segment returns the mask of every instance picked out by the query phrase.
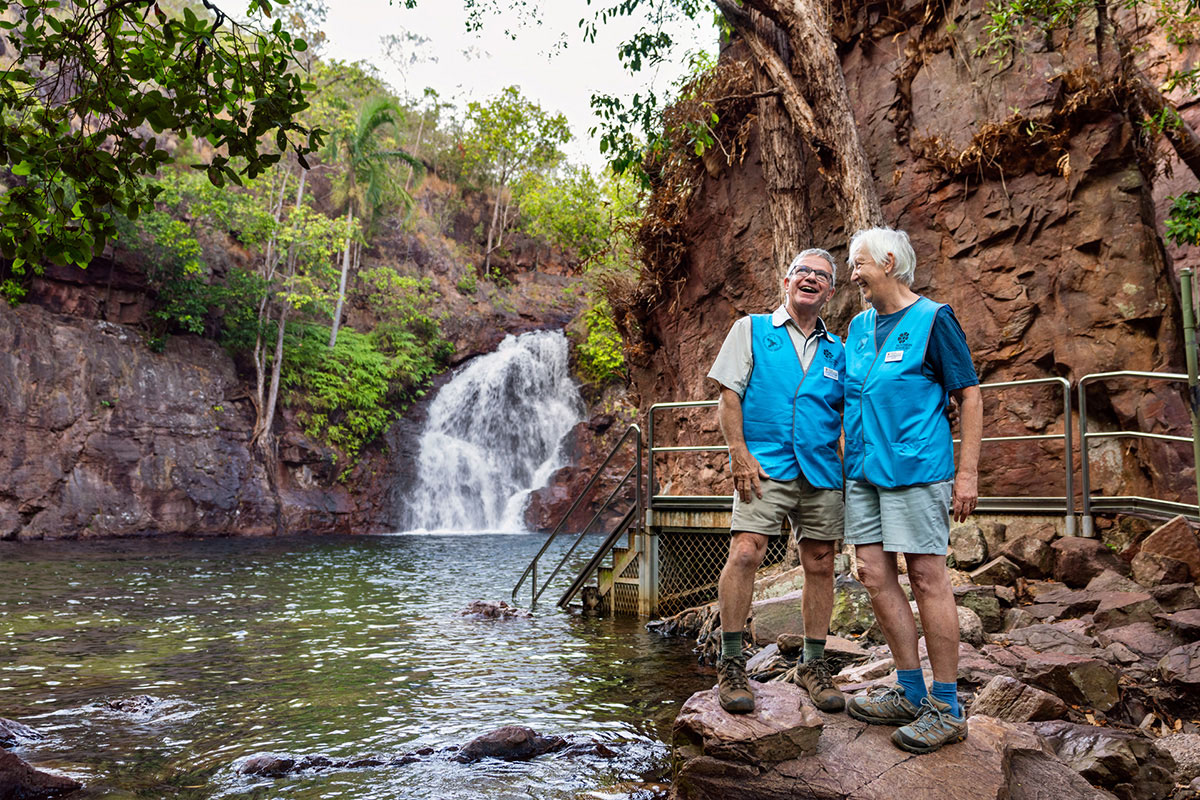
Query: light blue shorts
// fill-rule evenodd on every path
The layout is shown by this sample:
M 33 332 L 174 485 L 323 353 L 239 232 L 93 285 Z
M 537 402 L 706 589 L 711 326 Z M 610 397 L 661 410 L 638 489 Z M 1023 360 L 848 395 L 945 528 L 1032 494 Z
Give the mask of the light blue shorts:
M 893 489 L 879 488 L 870 483 L 848 479 L 845 483 L 845 542 L 853 545 L 882 544 L 884 551 L 919 554 L 947 554 L 949 539 L 950 507 L 953 481 Z

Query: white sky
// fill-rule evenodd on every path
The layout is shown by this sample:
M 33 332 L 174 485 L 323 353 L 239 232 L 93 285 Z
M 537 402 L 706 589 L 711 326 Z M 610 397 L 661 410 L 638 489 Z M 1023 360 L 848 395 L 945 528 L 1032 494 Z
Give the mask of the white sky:
M 591 12 L 582 0 L 544 0 L 537 22 L 518 29 L 515 41 L 504 34 L 505 22 L 497 19 L 478 34 L 467 33 L 461 0 L 421 0 L 418 8 L 412 10 L 380 0 L 330 0 L 323 57 L 371 62 L 398 92 L 417 98 L 428 85 L 461 111 L 469 100 L 484 100 L 510 85 L 518 85 L 524 96 L 540 104 L 545 111 L 564 113 L 576 138 L 566 149 L 570 160 L 597 168 L 603 164 L 597 140 L 588 138 L 588 129 L 598 124 L 589 106 L 591 94 L 601 91 L 627 99 L 651 86 L 662 96 L 685 70 L 683 63 L 665 65 L 631 76 L 620 66 L 615 49 L 637 29 L 628 18 L 602 27 L 595 44 L 585 44 L 578 21 Z M 434 58 L 401 68 L 385 57 L 381 37 L 408 32 L 429 38 L 423 52 Z M 677 48 L 681 63 L 685 50 L 716 50 L 716 30 L 709 25 L 693 25 L 691 29 L 671 31 L 684 46 Z

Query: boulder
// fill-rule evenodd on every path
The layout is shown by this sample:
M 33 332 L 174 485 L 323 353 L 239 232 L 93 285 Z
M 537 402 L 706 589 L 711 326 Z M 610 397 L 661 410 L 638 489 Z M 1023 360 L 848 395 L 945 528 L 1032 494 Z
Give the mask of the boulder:
M 1098 644 L 1093 637 L 1070 630 L 1059 624 L 1042 624 L 1029 626 L 1009 632 L 1008 639 L 1012 644 L 1025 646 L 1037 652 L 1053 652 L 1081 656 L 1092 656 Z
M 1119 643 L 1135 653 L 1141 658 L 1158 661 L 1169 651 L 1180 644 L 1176 637 L 1155 627 L 1152 622 L 1137 622 L 1127 625 L 1107 629 L 1097 634 L 1098 643 L 1106 647 L 1115 643 Z
M 764 645 L 775 642 L 781 634 L 804 635 L 804 627 L 801 611 L 802 591 L 794 591 L 777 597 L 756 601 L 751 606 L 752 629 L 756 644 Z
M 1000 631 L 1006 632 L 1010 632 L 1033 625 L 1040 624 L 1041 620 L 1034 616 L 1021 606 L 1008 609 L 1005 613 L 1004 618 Z
M 43 734 L 21 723 L 8 719 L 0 718 L 0 747 L 10 747 L 28 741 L 34 741 L 43 738 Z
M 1067 537 L 1056 540 L 1051 546 L 1054 553 L 1053 578 L 1072 587 L 1084 587 L 1094 578 L 1107 570 L 1123 574 L 1128 573 L 1129 567 L 1098 540 L 1076 537 Z
M 1124 575 L 1114 570 L 1106 570 L 1089 581 L 1085 589 L 1090 592 L 1122 591 L 1133 592 L 1145 591 L 1145 587 L 1143 587 Z
M 1200 609 L 1190 609 L 1171 613 L 1155 614 L 1155 619 L 1165 624 L 1177 634 L 1187 639 L 1193 639 L 1200 638 Z
M 817 747 L 824 721 L 804 690 L 792 684 L 779 682 L 761 683 L 751 680 L 750 686 L 755 698 L 755 712 L 743 715 L 733 715 L 721 710 L 716 689 L 696 692 L 685 702 L 673 726 L 673 744 L 677 758 L 691 759 L 702 758 L 736 762 L 742 767 L 756 768 L 809 754 Z
M 989 554 L 998 554 L 1001 548 L 1006 541 L 1007 531 L 1007 526 L 1003 523 L 991 521 L 984 521 L 977 524 L 977 527 L 984 539 L 987 546 L 987 550 Z
M 38 800 L 62 796 L 83 787 L 80 783 L 71 778 L 38 770 L 10 752 L 0 750 L 0 798 L 7 800 Z
M 962 743 L 946 746 L 932 754 L 915 757 L 895 747 L 889 740 L 892 727 L 861 724 L 844 714 L 829 715 L 815 751 L 805 756 L 759 766 L 677 749 L 678 769 L 670 795 L 677 800 L 846 800 L 946 800 L 1034 800 L 1039 797 L 1060 800 L 1102 800 L 1105 796 L 1054 756 L 1042 739 L 1020 726 L 985 716 L 970 717 L 968 738 Z
M 1169 683 L 1181 685 L 1191 691 L 1200 688 L 1200 641 L 1195 641 L 1170 650 L 1160 661 L 1158 665 L 1158 671 L 1162 679 Z
M 1146 587 L 1185 582 L 1191 579 L 1190 567 L 1188 563 L 1173 557 L 1142 550 L 1131 561 L 1132 577 L 1136 582 Z
M 1181 584 L 1169 584 L 1160 586 L 1150 587 L 1146 589 L 1166 612 L 1173 612 L 1200 608 L 1200 595 L 1195 584 L 1189 582 Z
M 970 573 L 970 577 L 973 582 L 980 585 L 993 584 L 1010 585 L 1021 573 L 1019 566 L 1005 556 L 1000 556 L 991 560 Z
M 1153 532 L 1142 542 L 1140 552 L 1157 554 L 1170 557 L 1188 563 L 1192 581 L 1200 581 L 1200 542 L 1195 531 L 1186 518 L 1181 515 L 1174 518 Z
M 1058 585 L 1045 585 L 1049 587 L 1038 591 L 1036 595 L 1037 604 L 1052 604 L 1062 607 L 1062 614 L 1071 617 L 1075 617 L 1095 611 L 1100 602 L 1099 594 L 1086 589 L 1072 589 Z
M 970 570 L 980 566 L 988 560 L 988 544 L 981 530 L 976 525 L 963 525 L 951 529 L 950 536 L 950 547 L 953 553 L 956 565 L 959 569 Z
M 992 633 L 1001 630 L 1003 624 L 1004 616 L 1000 601 L 996 594 L 996 586 L 961 586 L 953 589 L 957 605 L 972 609 L 979 618 L 985 632 Z
M 1176 780 L 1181 783 L 1189 782 L 1200 776 L 1200 734 L 1190 733 L 1178 733 L 1165 736 L 1156 741 L 1157 746 L 1171 755 L 1175 762 L 1175 772 Z
M 1104 630 L 1108 628 L 1123 626 L 1137 622 L 1149 622 L 1156 613 L 1160 613 L 1162 609 L 1149 594 L 1137 592 L 1107 592 L 1099 595 L 1100 602 L 1093 615 L 1093 622 L 1096 630 Z
M 1056 720 L 1048 722 L 1033 723 L 1033 729 L 1046 739 L 1057 755 L 1091 783 L 1111 791 L 1123 800 L 1162 800 L 1174 791 L 1173 759 L 1155 746 L 1153 741 L 1138 733 Z
M 1050 574 L 1054 564 L 1054 553 L 1049 542 L 1035 535 L 1026 535 L 1006 542 L 998 554 L 1010 559 L 1020 567 L 1026 577 L 1040 578 Z
M 1039 653 L 1023 646 L 1014 646 L 1009 649 L 1011 654 L 1024 659 L 1023 676 L 1027 681 L 1058 696 L 1067 702 L 1086 706 L 1102 711 L 1109 711 L 1119 702 L 1118 673 L 1115 668 L 1098 658 L 1057 652 Z
M 847 575 L 835 578 L 835 596 L 830 631 L 840 634 L 862 634 L 869 630 L 875 621 L 869 595 L 863 585 Z
M 566 740 L 557 736 L 543 736 L 529 728 L 521 726 L 505 726 L 488 733 L 478 736 L 463 747 L 455 757 L 456 761 L 471 762 L 486 758 L 494 758 L 506 761 L 525 761 L 566 746 Z
M 1048 720 L 1061 718 L 1066 714 L 1067 706 L 1060 698 L 1007 676 L 997 675 L 977 694 L 969 709 L 969 715 L 986 715 L 1011 722 L 1020 723 L 1036 720 Z
M 747 674 L 753 676 L 759 680 L 764 680 L 787 669 L 790 665 L 788 661 L 781 653 L 778 645 L 773 643 L 763 648 L 748 659 L 745 667 Z

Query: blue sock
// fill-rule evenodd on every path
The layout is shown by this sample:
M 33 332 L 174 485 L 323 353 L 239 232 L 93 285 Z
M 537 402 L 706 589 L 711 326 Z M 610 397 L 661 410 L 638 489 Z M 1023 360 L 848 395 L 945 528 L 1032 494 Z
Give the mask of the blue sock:
M 950 712 L 953 716 L 958 717 L 962 716 L 957 695 L 957 682 L 941 682 L 934 680 L 932 686 L 930 693 L 935 699 L 950 705 Z
M 903 690 L 907 700 L 915 706 L 919 706 L 922 699 L 928 694 L 921 668 L 907 670 L 896 670 L 898 683 Z

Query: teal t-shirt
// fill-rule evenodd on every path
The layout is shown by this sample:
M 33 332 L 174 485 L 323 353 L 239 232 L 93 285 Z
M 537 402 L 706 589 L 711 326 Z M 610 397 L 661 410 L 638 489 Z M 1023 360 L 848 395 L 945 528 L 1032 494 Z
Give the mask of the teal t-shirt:
M 947 392 L 979 384 L 964 333 L 952 310 L 947 304 L 939 309 L 934 321 L 922 368 L 923 374 L 942 385 Z M 890 314 L 876 314 L 876 346 L 886 340 L 907 309 Z

